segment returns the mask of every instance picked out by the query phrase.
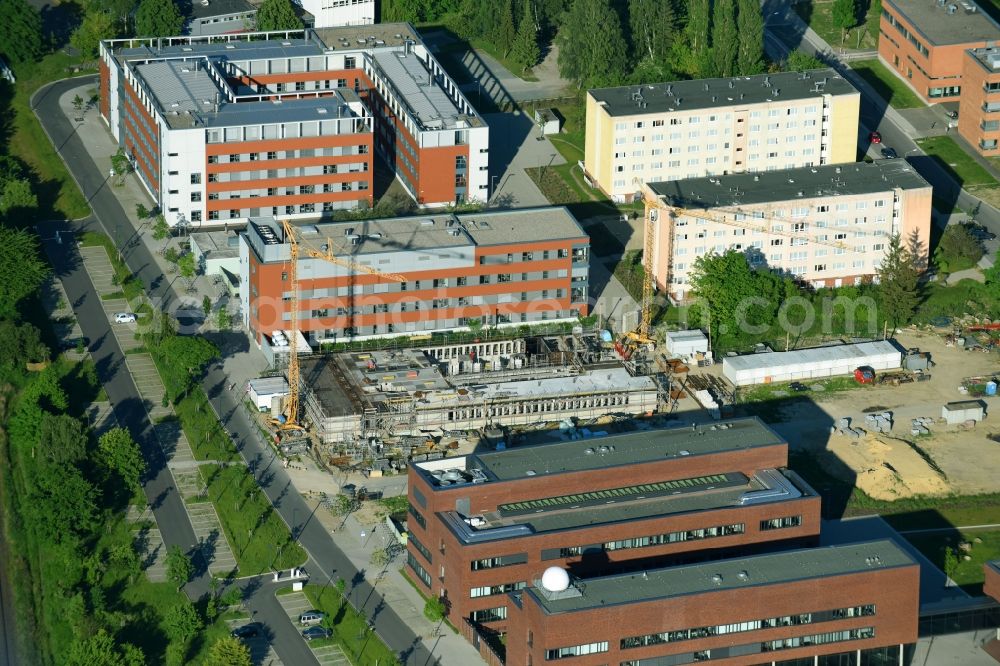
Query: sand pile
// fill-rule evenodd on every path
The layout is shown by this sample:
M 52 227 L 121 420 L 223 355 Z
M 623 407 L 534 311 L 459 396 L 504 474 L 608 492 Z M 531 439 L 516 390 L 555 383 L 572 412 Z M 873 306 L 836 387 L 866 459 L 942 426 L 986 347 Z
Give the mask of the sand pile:
M 918 495 L 940 495 L 949 493 L 949 487 L 942 475 L 905 441 L 884 436 L 869 435 L 856 439 L 834 434 L 828 445 L 828 451 L 842 464 L 832 464 L 830 472 L 853 483 L 872 498 L 883 500 L 891 500 Z

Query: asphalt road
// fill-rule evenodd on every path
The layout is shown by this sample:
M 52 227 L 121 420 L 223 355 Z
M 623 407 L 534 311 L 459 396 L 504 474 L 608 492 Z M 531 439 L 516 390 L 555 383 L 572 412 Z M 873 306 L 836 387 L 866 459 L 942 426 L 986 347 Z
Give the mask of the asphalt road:
M 227 378 L 217 366 L 208 373 L 202 385 L 234 438 L 246 463 L 253 461 L 257 481 L 312 559 L 307 567 L 315 584 L 343 577 L 353 601 L 364 600 L 363 608 L 374 620 L 374 631 L 409 664 L 432 664 L 435 658 L 343 554 L 294 489 L 283 467 L 274 460 L 272 448 L 259 440 L 257 432 L 226 386 Z M 92 354 L 120 422 L 130 428 L 144 446 L 151 471 L 146 490 L 167 546 L 177 543 L 187 550 L 197 542 L 158 447 L 154 443 L 147 416 L 138 408 L 138 393 L 124 365 L 124 358 L 111 332 L 110 325 L 72 244 L 56 244 L 53 235 L 56 228 L 69 229 L 67 224 L 54 223 L 42 231 L 45 246 L 66 286 L 85 336 L 93 341 Z M 52 142 L 60 152 L 93 209 L 96 221 L 123 251 L 124 260 L 145 285 L 151 301 L 183 322 L 200 318 L 200 303 L 187 303 L 176 294 L 143 243 L 134 238 L 135 232 L 113 192 L 107 187 L 103 170 L 98 168 L 84 148 L 73 126 L 58 105 L 62 93 L 77 86 L 97 83 L 94 76 L 59 81 L 38 91 L 31 102 Z M 286 666 L 317 662 L 274 598 L 270 584 L 244 583 L 252 594 L 250 605 L 256 620 L 265 623 L 273 634 L 272 645 Z M 202 570 L 186 589 L 195 598 L 208 592 L 208 578 Z M 231 342 L 244 349 L 250 342 L 244 336 Z M 77 229 L 96 222 L 72 225 Z

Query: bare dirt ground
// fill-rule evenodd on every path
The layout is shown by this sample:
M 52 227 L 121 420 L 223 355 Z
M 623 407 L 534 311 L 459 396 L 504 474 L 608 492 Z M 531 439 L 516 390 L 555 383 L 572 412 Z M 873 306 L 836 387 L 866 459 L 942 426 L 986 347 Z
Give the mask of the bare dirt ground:
M 942 335 L 909 329 L 895 337 L 900 346 L 929 352 L 935 365 L 930 369 L 931 380 L 896 386 L 865 386 L 826 395 L 814 390 L 807 394 L 810 400 L 793 402 L 780 410 L 781 421 L 772 425 L 795 448 L 811 451 L 820 457 L 833 456 L 844 464 L 828 459 L 827 471 L 843 476 L 854 475 L 854 481 L 876 497 L 895 499 L 916 494 L 968 494 L 1000 491 L 1000 443 L 993 442 L 986 436 L 1000 432 L 1000 401 L 995 397 L 981 398 L 987 404 L 987 419 L 970 432 L 939 422 L 942 404 L 968 398 L 957 390 L 965 377 L 1000 374 L 1000 356 L 946 346 Z M 874 444 L 864 437 L 857 440 L 830 433 L 842 417 L 850 418 L 853 427 L 865 428 L 865 414 L 873 411 L 892 411 L 894 424 L 891 435 L 878 437 L 884 445 Z M 929 417 L 935 420 L 928 436 L 912 436 L 911 418 Z M 930 457 L 943 474 L 939 473 L 910 446 L 893 438 L 913 442 Z M 721 363 L 709 370 L 721 375 Z M 883 463 L 887 464 L 898 473 L 894 475 Z

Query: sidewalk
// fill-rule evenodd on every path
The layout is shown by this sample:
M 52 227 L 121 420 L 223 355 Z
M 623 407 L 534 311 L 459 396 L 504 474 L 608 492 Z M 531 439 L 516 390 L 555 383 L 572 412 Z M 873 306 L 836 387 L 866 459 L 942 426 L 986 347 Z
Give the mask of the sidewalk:
M 461 636 L 446 625 L 430 622 L 423 614 L 425 599 L 403 576 L 401 572 L 405 566 L 405 554 L 398 555 L 385 569 L 385 575 L 380 577 L 381 570 L 371 564 L 371 556 L 373 552 L 385 546 L 390 538 L 388 528 L 384 526 L 362 526 L 352 514 L 346 518 L 335 516 L 321 504 L 310 500 L 309 505 L 314 508 L 314 516 L 331 534 L 334 541 L 359 571 L 364 572 L 366 579 L 374 586 L 385 601 L 423 642 L 425 646 L 439 661 L 442 666 L 467 666 L 483 663 L 478 651 Z M 462 618 L 453 618 L 452 623 L 461 622 Z M 351 599 L 352 603 L 357 604 L 359 600 Z

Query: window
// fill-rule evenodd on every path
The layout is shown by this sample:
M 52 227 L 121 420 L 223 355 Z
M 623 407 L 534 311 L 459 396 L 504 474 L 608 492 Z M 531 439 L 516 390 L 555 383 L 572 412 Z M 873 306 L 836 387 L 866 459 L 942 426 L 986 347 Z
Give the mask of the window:
M 407 562 L 410 567 L 427 587 L 431 587 L 431 578 L 429 574 L 414 556 L 412 552 L 407 552 Z
M 527 553 L 520 553 L 518 554 L 501 556 L 477 560 L 473 560 L 470 565 L 472 571 L 482 570 L 527 563 Z
M 546 650 L 545 660 L 553 660 L 576 656 L 580 656 L 603 653 L 608 651 L 610 644 L 606 641 L 552 649 Z
M 471 588 L 470 593 L 471 598 L 478 598 L 486 596 L 492 596 L 506 593 L 511 591 L 526 588 L 526 582 L 516 582 L 497 585 Z
M 414 518 L 415 521 L 421 528 L 426 529 L 426 520 L 412 505 L 408 505 L 408 511 L 409 515 Z
M 789 516 L 786 517 L 760 521 L 760 531 L 765 531 L 801 526 L 801 516 Z
M 240 155 L 238 154 L 230 154 L 229 157 L 229 162 L 232 163 L 236 163 L 240 162 Z
M 473 611 L 470 614 L 470 620 L 473 622 L 491 622 L 506 619 L 507 615 L 507 609 L 505 605 L 500 607 Z
M 201 184 L 202 180 L 201 179 L 201 173 L 192 173 L 190 177 L 190 183 L 193 184 Z
M 199 191 L 195 192 L 192 192 L 190 196 L 191 201 L 194 202 L 200 202 L 202 199 L 202 193 Z

